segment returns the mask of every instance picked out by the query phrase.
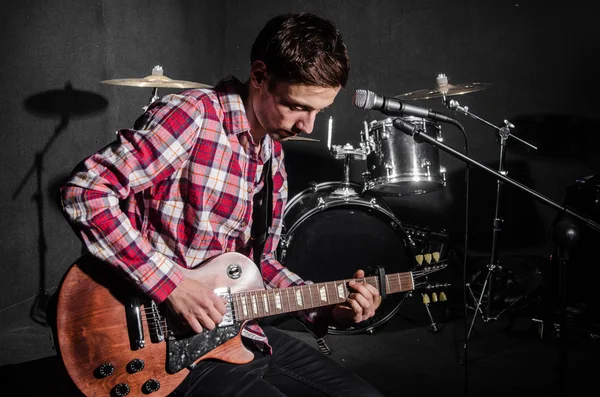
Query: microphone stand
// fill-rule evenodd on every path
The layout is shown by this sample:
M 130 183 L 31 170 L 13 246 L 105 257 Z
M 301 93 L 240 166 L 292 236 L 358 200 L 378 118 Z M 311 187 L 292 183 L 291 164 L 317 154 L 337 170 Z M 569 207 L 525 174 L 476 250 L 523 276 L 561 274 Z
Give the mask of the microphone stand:
M 496 320 L 508 309 L 520 301 L 523 297 L 518 298 L 498 313 L 494 315 L 493 307 L 494 287 L 494 273 L 503 269 L 499 264 L 498 255 L 498 250 L 503 221 L 500 215 L 500 201 L 503 184 L 502 180 L 498 180 L 496 194 L 495 213 L 493 221 L 492 233 L 492 244 L 490 260 L 487 266 L 488 271 L 478 300 L 476 299 L 472 287 L 472 285 L 482 273 L 482 270 L 477 271 L 466 286 L 476 304 L 475 313 L 479 312 L 484 322 L 492 320 Z M 444 97 L 444 103 L 452 110 L 461 112 L 498 130 L 500 141 L 499 165 L 498 172 L 505 176 L 508 172 L 504 169 L 505 163 L 506 147 L 508 138 L 512 136 L 514 138 L 533 149 L 538 150 L 536 147 L 510 133 L 510 129 L 515 127 L 508 120 L 504 120 L 504 127 L 498 127 L 469 112 L 468 106 L 462 107 L 457 101 L 453 100 L 446 101 Z M 482 300 L 486 293 L 487 286 L 487 300 L 485 306 L 485 312 L 482 312 L 480 308 Z M 469 337 L 475 320 L 475 315 L 469 331 Z
M 586 226 L 597 232 L 600 232 L 600 224 L 599 224 L 571 209 L 567 206 L 563 206 L 532 189 L 508 177 L 503 172 L 498 172 L 478 162 L 467 156 L 427 135 L 423 130 L 415 125 L 405 121 L 400 118 L 396 118 L 393 122 L 394 127 L 399 130 L 412 137 L 418 143 L 425 142 L 467 163 L 485 171 L 494 176 L 499 180 L 515 187 L 530 195 L 539 201 L 553 208 L 558 210 L 564 215 L 568 215 L 579 220 Z M 554 233 L 555 239 L 559 245 L 561 276 L 560 286 L 561 322 L 563 327 L 560 332 L 561 339 L 564 344 L 565 332 L 565 309 L 566 288 L 564 280 L 566 265 L 568 258 L 568 248 L 572 247 L 577 241 L 579 233 L 575 227 L 571 224 L 558 223 L 554 228 Z

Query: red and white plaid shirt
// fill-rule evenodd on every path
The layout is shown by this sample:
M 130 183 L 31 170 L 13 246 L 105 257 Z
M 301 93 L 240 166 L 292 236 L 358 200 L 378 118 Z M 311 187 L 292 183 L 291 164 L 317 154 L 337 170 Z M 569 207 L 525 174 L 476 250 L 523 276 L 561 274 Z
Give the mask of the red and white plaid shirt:
M 263 165 L 272 156 L 273 194 L 273 222 L 269 232 L 260 266 L 266 287 L 279 288 L 304 284 L 301 278 L 280 264 L 274 257 L 281 233 L 283 209 L 287 199 L 287 177 L 284 166 L 282 145 L 265 135 L 261 148 L 253 141 L 241 96 L 243 85 L 232 76 L 222 81 L 213 89 L 195 89 L 164 97 L 154 102 L 136 122 L 133 129 L 120 130 L 116 141 L 84 160 L 76 169 L 62 189 L 62 203 L 66 217 L 92 254 L 122 271 L 146 294 L 158 303 L 162 302 L 183 279 L 179 267 L 193 268 L 207 259 L 224 252 L 238 251 L 252 258 L 250 239 L 253 197 L 265 185 L 261 178 Z M 260 347 L 269 347 L 263 332 L 253 321 L 243 331 L 243 335 L 257 341 Z M 315 312 L 304 317 L 311 326 Z M 120 206 L 127 202 L 126 210 Z

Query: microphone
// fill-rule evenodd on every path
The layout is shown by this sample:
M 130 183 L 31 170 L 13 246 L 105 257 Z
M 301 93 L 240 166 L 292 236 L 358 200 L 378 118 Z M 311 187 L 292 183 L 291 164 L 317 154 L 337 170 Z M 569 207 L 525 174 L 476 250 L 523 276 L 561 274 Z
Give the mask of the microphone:
M 425 108 L 420 107 L 408 104 L 398 99 L 380 96 L 371 91 L 361 89 L 357 89 L 353 97 L 353 105 L 359 108 L 367 110 L 378 110 L 383 113 L 390 116 L 396 116 L 400 115 L 415 116 L 443 122 L 455 123 L 454 119 L 450 117 Z

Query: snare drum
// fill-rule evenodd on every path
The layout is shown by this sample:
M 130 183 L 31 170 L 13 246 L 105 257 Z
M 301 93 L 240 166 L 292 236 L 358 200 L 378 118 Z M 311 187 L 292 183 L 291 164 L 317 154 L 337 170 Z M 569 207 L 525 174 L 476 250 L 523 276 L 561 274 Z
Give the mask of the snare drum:
M 356 270 L 363 269 L 367 273 L 378 266 L 382 266 L 387 274 L 411 271 L 416 263 L 412 240 L 403 228 L 400 222 L 381 199 L 367 193 L 359 196 L 341 197 L 332 193 L 343 186 L 342 182 L 326 182 L 318 184 L 313 183 L 311 187 L 301 192 L 289 201 L 284 212 L 284 227 L 277 253 L 279 261 L 292 271 L 313 282 L 323 282 L 350 279 Z M 330 333 L 339 334 L 351 334 L 369 331 L 382 324 L 398 311 L 406 293 L 390 294 L 383 302 L 374 317 L 360 323 L 345 327 L 337 326 L 330 326 Z M 352 187 L 360 192 L 360 185 L 351 183 Z
M 371 122 L 367 136 L 365 131 L 361 132 L 363 139 L 367 146 L 367 170 L 363 173 L 364 181 L 364 190 L 383 195 L 401 196 L 422 194 L 440 189 L 446 184 L 445 169 L 440 166 L 438 149 L 426 143 L 416 143 L 412 137 L 395 129 L 392 123 L 392 118 Z M 428 119 L 409 116 L 402 119 L 420 128 L 424 133 L 441 141 L 441 127 L 436 123 Z

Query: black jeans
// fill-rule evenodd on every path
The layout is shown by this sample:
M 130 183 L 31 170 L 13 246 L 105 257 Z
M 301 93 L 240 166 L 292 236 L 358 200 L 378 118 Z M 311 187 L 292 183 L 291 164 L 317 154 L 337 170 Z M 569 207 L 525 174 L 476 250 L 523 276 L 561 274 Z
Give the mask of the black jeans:
M 172 397 L 180 396 L 191 397 L 242 396 L 263 397 L 322 396 L 382 397 L 383 395 L 372 386 L 350 371 L 308 344 L 282 331 L 270 326 L 263 327 L 273 349 L 273 355 L 269 356 L 261 353 L 251 344 L 246 345 L 255 353 L 255 359 L 247 364 L 239 365 L 216 361 L 201 361 L 172 394 Z

